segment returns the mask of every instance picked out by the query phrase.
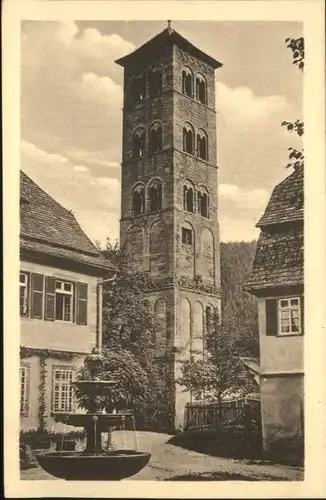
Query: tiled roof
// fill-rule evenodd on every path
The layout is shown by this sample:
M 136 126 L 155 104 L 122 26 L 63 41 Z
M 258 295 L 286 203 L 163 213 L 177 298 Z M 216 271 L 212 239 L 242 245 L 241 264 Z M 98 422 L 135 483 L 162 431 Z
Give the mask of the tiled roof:
M 124 67 L 137 61 L 139 57 L 143 57 L 144 54 L 148 52 L 153 52 L 156 48 L 160 48 L 169 44 L 174 44 L 204 61 L 216 69 L 222 66 L 222 63 L 213 58 L 196 47 L 174 30 L 166 28 L 163 31 L 156 35 L 144 44 L 131 53 L 115 61 L 119 65 Z
M 83 231 L 72 213 L 57 202 L 44 191 L 23 172 L 21 170 L 20 175 L 20 242 L 21 250 L 31 250 L 37 252 L 80 262 L 107 270 L 114 270 L 115 268 L 107 259 L 103 257 Z
M 252 271 L 246 283 L 245 289 L 250 291 L 276 287 L 303 284 L 304 263 L 303 254 L 304 234 L 302 225 L 293 224 L 292 228 L 275 232 L 263 231 L 261 233 L 258 242 Z
M 256 226 L 261 227 L 273 224 L 278 224 L 303 220 L 304 212 L 303 206 L 304 182 L 304 178 L 303 167 L 300 167 L 274 188 L 270 199 L 264 214 Z

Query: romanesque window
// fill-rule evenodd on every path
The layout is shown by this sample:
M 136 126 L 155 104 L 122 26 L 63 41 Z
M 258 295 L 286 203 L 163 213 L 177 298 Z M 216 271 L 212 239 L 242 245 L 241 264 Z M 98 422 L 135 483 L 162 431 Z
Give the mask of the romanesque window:
M 200 191 L 199 190 L 197 194 L 198 210 L 198 214 L 202 216 L 208 218 L 208 194 L 205 188 L 203 186 Z
M 161 181 L 157 180 L 154 180 L 150 185 L 148 190 L 149 204 L 149 211 L 152 212 L 157 211 L 162 209 L 162 186 Z
M 144 156 L 145 154 L 145 133 L 144 128 L 140 127 L 133 133 L 132 142 L 132 154 L 134 158 L 138 158 Z
M 182 227 L 182 244 L 191 245 L 193 244 L 193 233 L 191 229 L 187 227 Z
M 190 97 L 193 97 L 193 75 L 190 69 L 188 68 L 184 68 L 182 72 L 182 93 Z
M 197 156 L 206 161 L 208 160 L 208 142 L 206 133 L 203 130 L 199 129 L 197 135 Z
M 200 249 L 198 263 L 198 269 L 204 281 L 208 283 L 214 284 L 215 279 L 214 264 L 215 266 L 214 253 L 214 236 L 212 232 L 209 228 L 203 228 L 200 235 Z
M 181 298 L 180 310 L 179 335 L 178 334 L 177 339 L 179 347 L 183 349 L 183 355 L 184 359 L 190 359 L 191 334 L 191 307 L 190 302 L 185 298 Z
M 197 300 L 194 307 L 194 312 L 193 331 L 191 347 L 192 353 L 194 359 L 203 359 L 204 328 L 204 309 L 202 303 Z
M 194 211 L 194 191 L 192 187 L 188 186 L 185 185 L 183 189 L 183 202 L 184 210 L 188 212 L 193 213 Z
M 149 136 L 149 154 L 154 154 L 161 151 L 162 149 L 162 128 L 160 123 L 156 122 L 150 127 Z
M 156 336 L 155 340 L 156 352 L 158 355 L 162 355 L 166 352 L 167 336 L 167 308 L 165 299 L 160 298 L 155 302 L 154 309 L 154 319 L 156 330 Z
M 144 241 L 142 228 L 137 225 L 133 225 L 128 228 L 126 239 L 126 254 L 128 262 L 128 266 L 131 271 L 138 271 L 142 269 L 143 263 Z
M 132 198 L 132 207 L 134 215 L 140 215 L 144 213 L 145 211 L 145 190 L 143 185 L 138 185 L 133 189 Z
M 146 86 L 145 77 L 143 76 L 138 76 L 137 78 L 136 76 L 132 83 L 132 99 L 134 103 L 142 102 L 145 98 L 146 92 Z
M 192 126 L 189 124 L 185 124 L 183 128 L 183 151 L 187 153 L 192 154 L 194 153 L 194 132 Z
M 166 224 L 160 220 L 156 220 L 150 228 L 149 233 L 149 251 L 150 271 L 153 276 L 162 276 L 167 274 L 169 269 L 168 235 L 168 230 Z
M 149 94 L 150 98 L 154 98 L 160 95 L 162 91 L 162 73 L 161 71 L 156 69 L 156 70 L 151 71 L 149 75 Z
M 205 78 L 200 74 L 196 74 L 196 99 L 203 104 L 207 104 L 207 86 Z

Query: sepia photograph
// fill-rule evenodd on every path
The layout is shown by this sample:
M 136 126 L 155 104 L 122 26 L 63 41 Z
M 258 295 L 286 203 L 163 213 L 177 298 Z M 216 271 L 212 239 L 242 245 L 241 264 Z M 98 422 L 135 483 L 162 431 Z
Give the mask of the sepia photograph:
M 16 283 L 19 275 L 19 315 L 17 309 L 19 369 L 17 412 L 17 464 L 21 484 L 36 483 L 46 497 L 46 481 L 52 481 L 53 491 L 64 482 L 150 481 L 289 482 L 301 484 L 305 479 L 307 417 L 305 343 L 307 331 L 306 251 L 305 128 L 304 90 L 307 36 L 303 19 L 224 19 L 175 15 L 169 4 L 194 4 L 198 2 L 166 2 L 167 19 L 124 18 L 110 18 L 108 5 L 104 15 L 79 16 L 78 7 L 70 17 L 59 16 L 60 6 L 79 2 L 32 2 L 59 6 L 57 17 L 24 16 L 19 21 L 19 161 L 15 175 L 17 197 L 19 270 L 11 279 Z

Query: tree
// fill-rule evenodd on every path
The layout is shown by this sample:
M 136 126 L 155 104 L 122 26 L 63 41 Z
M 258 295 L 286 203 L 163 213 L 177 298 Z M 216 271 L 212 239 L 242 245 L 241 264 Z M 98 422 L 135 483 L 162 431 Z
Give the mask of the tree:
M 305 52 L 304 49 L 304 37 L 300 37 L 296 39 L 294 38 L 287 38 L 285 41 L 288 47 L 292 52 L 293 64 L 298 67 L 300 71 L 304 71 Z M 289 163 L 287 164 L 287 168 L 292 167 L 296 169 L 304 166 L 304 158 L 303 149 L 300 151 L 291 147 L 288 149 L 289 153 Z M 297 133 L 299 137 L 303 136 L 304 132 L 304 122 L 298 118 L 295 122 L 285 121 L 282 122 L 282 126 L 286 127 L 289 132 L 293 132 Z
M 243 290 L 248 276 L 251 270 L 256 248 L 256 241 L 246 242 L 240 242 L 233 242 L 221 243 L 221 275 L 222 297 L 222 308 L 223 324 L 226 329 L 235 335 L 236 344 L 239 352 L 242 356 L 259 357 L 258 313 L 257 308 L 257 299 Z
M 165 366 L 157 357 L 158 343 L 156 326 L 153 320 L 152 313 L 143 291 L 144 278 L 138 273 L 128 274 L 128 256 L 124 249 L 120 249 L 116 241 L 113 245 L 108 238 L 105 249 L 101 249 L 102 253 L 118 267 L 119 271 L 114 282 L 103 286 L 103 353 L 105 357 L 104 369 L 102 375 L 104 379 L 112 379 L 118 382 L 112 389 L 111 397 L 106 399 L 106 411 L 129 409 L 134 411 L 139 425 L 155 428 L 168 428 L 173 419 L 172 410 L 167 396 L 168 392 L 165 371 Z M 84 398 L 80 403 L 84 405 L 88 403 Z
M 177 382 L 184 387 L 184 391 L 190 391 L 196 399 L 201 399 L 205 395 L 205 401 L 217 401 L 220 406 L 227 396 L 237 395 L 240 396 L 257 390 L 257 385 L 253 378 L 246 370 L 242 361 L 239 356 L 234 336 L 221 324 L 217 309 L 212 312 L 207 309 L 206 333 L 204 337 L 205 345 L 205 354 L 204 359 L 191 359 L 183 362 L 181 369 L 181 375 Z

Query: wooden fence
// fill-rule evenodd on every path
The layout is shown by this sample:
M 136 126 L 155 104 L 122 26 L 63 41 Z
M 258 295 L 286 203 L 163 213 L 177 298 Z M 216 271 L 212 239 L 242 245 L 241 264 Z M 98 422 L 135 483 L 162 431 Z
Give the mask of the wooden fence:
M 259 432 L 261 424 L 260 401 L 245 402 L 244 400 L 235 400 L 237 401 L 224 402 L 220 405 L 217 403 L 188 403 L 185 408 L 185 429 L 190 430 L 196 429 L 203 430 L 207 429 L 214 430 L 221 428 L 231 428 L 240 430 L 244 429 L 250 432 Z

